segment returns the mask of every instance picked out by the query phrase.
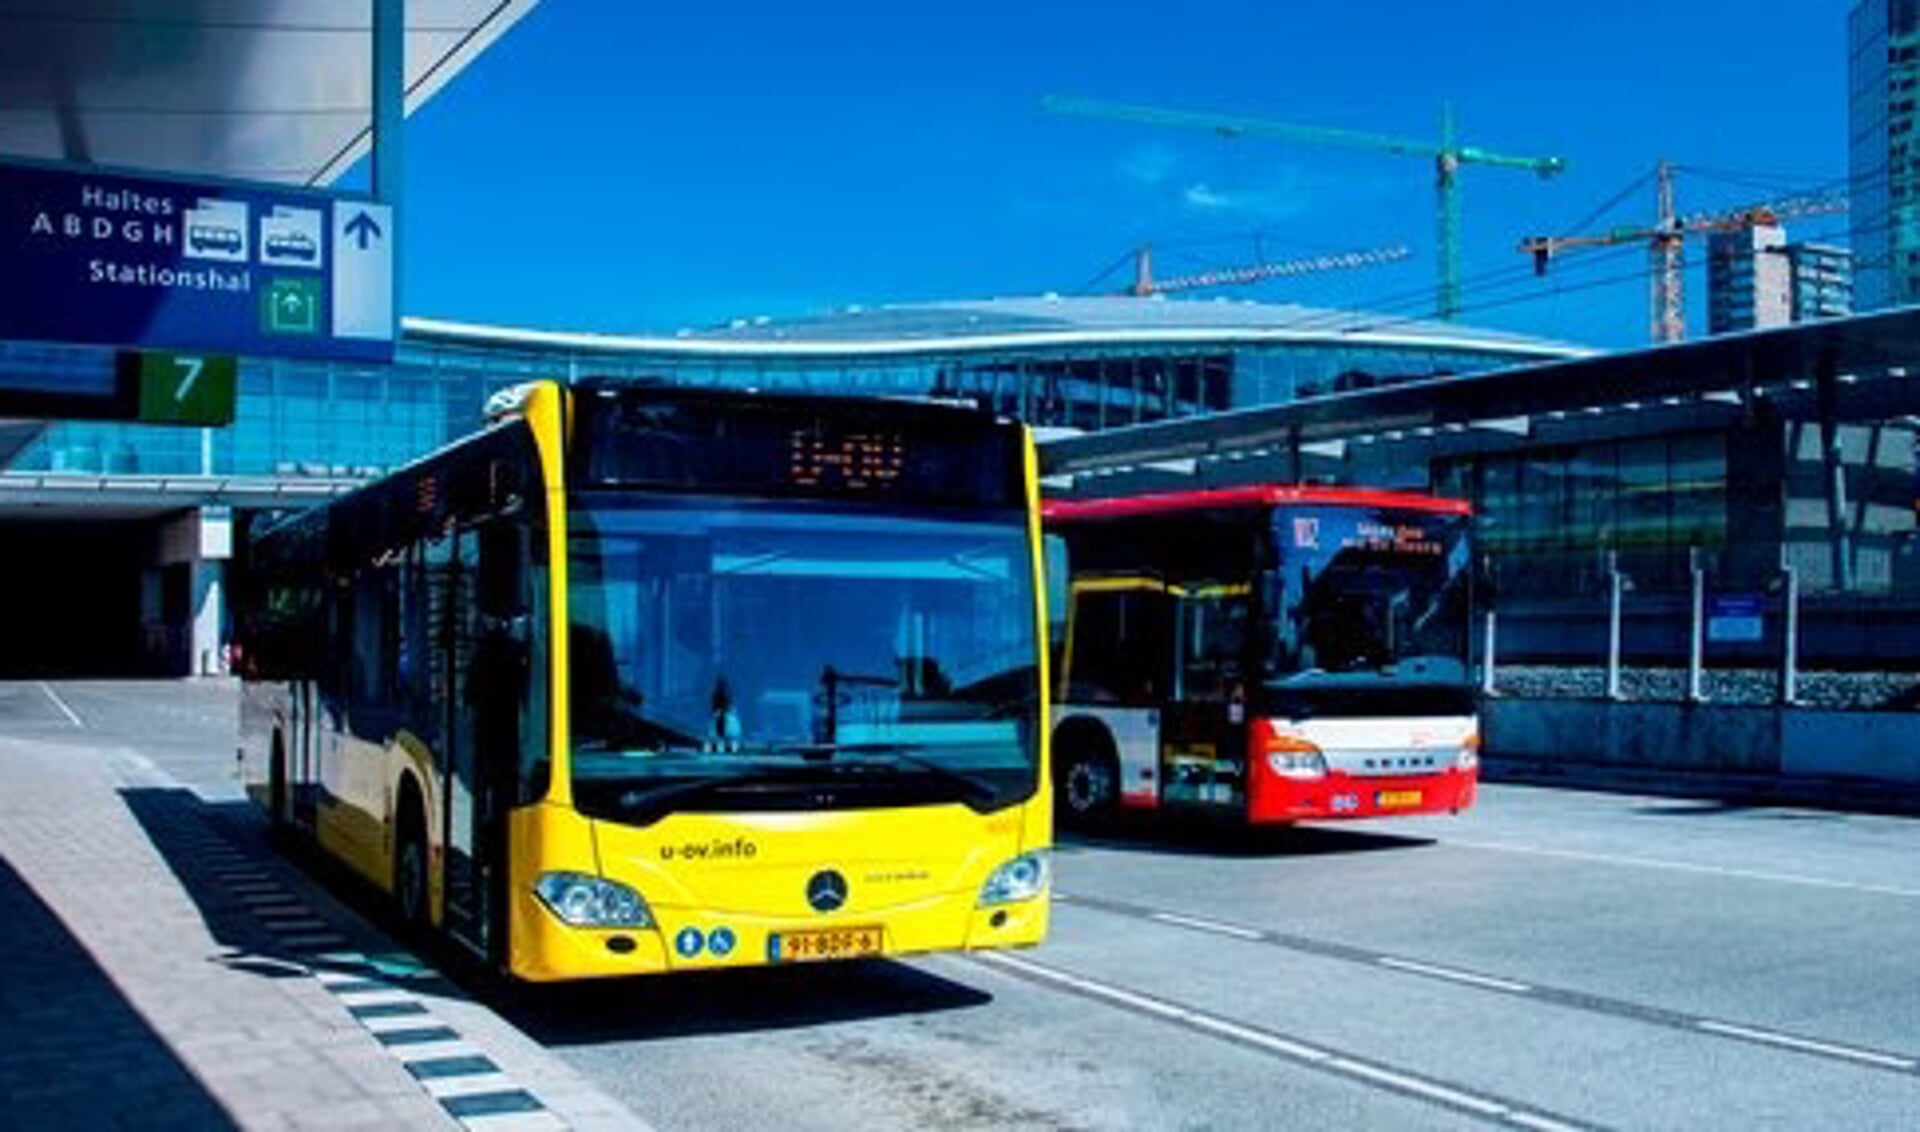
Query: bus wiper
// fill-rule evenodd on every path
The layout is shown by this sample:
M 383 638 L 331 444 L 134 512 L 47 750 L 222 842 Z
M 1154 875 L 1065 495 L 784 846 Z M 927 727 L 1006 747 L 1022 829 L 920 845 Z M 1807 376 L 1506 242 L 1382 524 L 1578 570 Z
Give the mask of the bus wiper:
M 882 755 L 883 761 L 855 765 L 907 766 L 929 774 L 964 791 L 977 801 L 987 803 L 997 800 L 1000 791 L 978 779 L 923 756 L 912 753 L 904 744 L 889 742 L 848 742 L 844 743 L 815 743 L 796 745 L 789 749 L 804 759 L 823 762 L 834 760 L 839 754 Z
M 785 777 L 789 772 L 787 768 L 762 766 L 736 772 L 687 779 L 653 787 L 622 790 L 617 797 L 620 807 L 631 810 L 657 809 L 665 804 L 712 792 L 722 792 L 729 788 Z

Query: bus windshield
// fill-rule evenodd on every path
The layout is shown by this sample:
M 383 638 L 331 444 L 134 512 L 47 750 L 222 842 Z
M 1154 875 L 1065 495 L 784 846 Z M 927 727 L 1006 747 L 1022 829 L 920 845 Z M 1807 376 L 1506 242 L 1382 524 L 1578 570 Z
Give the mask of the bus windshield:
M 587 491 L 570 511 L 569 560 L 571 717 L 575 802 L 585 811 L 617 820 L 643 822 L 675 809 L 748 810 L 960 801 L 984 810 L 1020 801 L 1038 785 L 1031 754 L 1039 704 L 1031 550 L 1024 517 L 1016 512 L 968 518 L 856 511 L 818 504 L 740 502 Z
M 1469 682 L 1469 521 L 1466 516 L 1344 507 L 1283 508 L 1274 514 L 1278 564 L 1271 605 L 1275 622 L 1267 684 L 1275 690 L 1406 690 L 1409 686 L 1452 689 L 1456 699 Z

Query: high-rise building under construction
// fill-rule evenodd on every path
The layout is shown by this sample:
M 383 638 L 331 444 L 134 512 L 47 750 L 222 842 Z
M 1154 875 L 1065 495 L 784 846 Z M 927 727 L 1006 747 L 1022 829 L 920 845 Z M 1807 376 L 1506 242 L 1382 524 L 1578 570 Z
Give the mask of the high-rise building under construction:
M 1852 256 L 1849 249 L 1814 243 L 1789 243 L 1784 227 L 1771 224 L 1758 224 L 1710 234 L 1708 241 L 1709 332 L 1713 334 L 1767 328 L 1816 319 L 1844 316 L 1852 311 L 1854 282 Z

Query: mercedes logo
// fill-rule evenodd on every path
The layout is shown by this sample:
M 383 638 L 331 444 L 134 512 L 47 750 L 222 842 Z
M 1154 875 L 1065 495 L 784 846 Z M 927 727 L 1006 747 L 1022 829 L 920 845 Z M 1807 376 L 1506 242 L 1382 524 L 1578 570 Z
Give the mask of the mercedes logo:
M 815 873 L 809 880 L 806 887 L 806 898 L 811 907 L 819 912 L 826 913 L 839 909 L 846 901 L 848 894 L 848 886 L 844 877 L 837 871 L 829 869 Z

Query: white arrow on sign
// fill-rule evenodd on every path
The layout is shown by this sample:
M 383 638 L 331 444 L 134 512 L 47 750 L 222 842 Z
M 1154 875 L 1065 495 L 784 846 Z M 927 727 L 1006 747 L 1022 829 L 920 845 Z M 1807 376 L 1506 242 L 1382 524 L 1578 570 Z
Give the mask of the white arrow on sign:
M 331 230 L 334 261 L 331 298 L 332 330 L 334 337 L 391 340 L 395 334 L 392 274 L 393 220 L 391 206 L 340 199 L 331 205 Z

